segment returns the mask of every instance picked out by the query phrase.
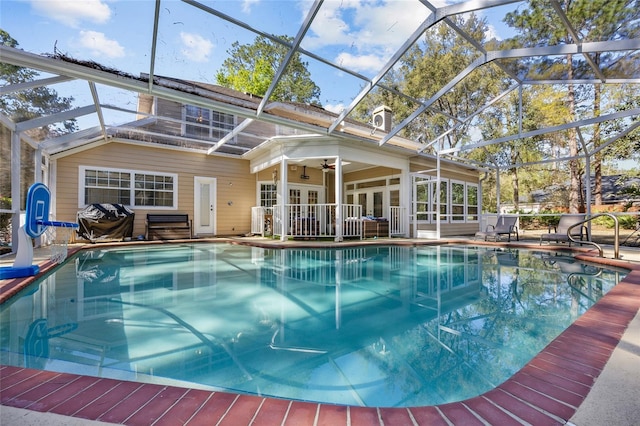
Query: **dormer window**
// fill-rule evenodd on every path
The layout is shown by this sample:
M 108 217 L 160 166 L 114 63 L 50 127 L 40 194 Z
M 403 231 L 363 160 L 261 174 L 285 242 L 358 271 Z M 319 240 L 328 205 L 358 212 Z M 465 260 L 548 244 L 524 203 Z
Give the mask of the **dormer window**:
M 191 105 L 186 105 L 184 109 L 185 113 L 184 121 L 186 122 L 184 126 L 184 132 L 185 136 L 206 139 L 220 140 L 235 127 L 235 118 L 233 115 Z

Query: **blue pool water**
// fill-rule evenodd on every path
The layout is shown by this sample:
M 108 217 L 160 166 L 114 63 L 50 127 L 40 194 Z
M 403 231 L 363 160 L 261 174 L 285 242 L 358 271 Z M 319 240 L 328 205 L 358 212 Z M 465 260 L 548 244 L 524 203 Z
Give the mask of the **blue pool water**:
M 490 390 L 511 376 L 625 276 L 625 271 L 603 269 L 544 252 L 475 247 L 425 246 L 367 246 L 333 249 L 267 249 L 237 245 L 197 243 L 154 246 L 134 246 L 84 251 L 0 307 L 0 361 L 4 364 L 138 381 L 167 383 L 292 399 L 365 406 L 407 406 L 432 405 L 464 399 Z

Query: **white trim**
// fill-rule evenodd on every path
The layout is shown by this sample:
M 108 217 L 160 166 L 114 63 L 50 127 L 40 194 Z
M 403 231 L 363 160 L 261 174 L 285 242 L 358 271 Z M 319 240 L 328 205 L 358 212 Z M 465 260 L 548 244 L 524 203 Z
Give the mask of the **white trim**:
M 135 187 L 132 186 L 130 195 L 129 204 L 124 204 L 129 207 L 134 208 L 153 210 L 178 210 L 178 174 L 172 173 L 147 171 L 143 170 L 125 169 L 114 168 L 98 166 L 91 166 L 83 165 L 78 167 L 78 207 L 83 208 L 87 206 L 85 198 L 85 179 L 87 170 L 108 171 L 130 174 L 130 183 L 134 186 L 135 178 L 135 174 L 142 174 L 154 176 L 161 176 L 173 178 L 173 197 L 172 206 L 141 206 L 135 205 Z
M 217 178 L 208 176 L 194 176 L 193 184 L 194 190 L 193 220 L 192 227 L 193 236 L 204 235 L 217 235 L 217 220 L 218 216 L 217 211 Z M 202 182 L 206 182 L 210 184 L 210 193 L 212 196 L 210 200 L 210 211 L 209 216 L 211 220 L 211 224 L 210 226 L 211 232 L 201 232 L 203 228 L 199 227 L 201 207 L 201 200 L 198 196 L 203 194 L 200 191 L 199 184 Z
M 480 198 L 481 192 L 480 186 L 478 183 L 466 182 L 465 189 L 465 223 L 478 223 L 480 219 L 481 207 L 481 196 Z M 477 192 L 476 199 L 477 197 L 476 211 L 476 215 L 475 213 L 476 220 L 469 219 L 470 215 L 468 209 L 471 205 L 469 204 L 468 195 L 468 189 L 471 187 L 475 187 Z

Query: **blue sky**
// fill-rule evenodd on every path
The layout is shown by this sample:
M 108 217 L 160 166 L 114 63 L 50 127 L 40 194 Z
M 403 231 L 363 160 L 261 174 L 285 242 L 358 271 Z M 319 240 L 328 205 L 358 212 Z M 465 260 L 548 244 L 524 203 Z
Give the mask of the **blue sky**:
M 77 59 L 94 61 L 102 65 L 135 75 L 149 72 L 155 0 L 1 0 L 0 5 L 0 26 L 19 42 L 21 48 L 32 53 L 53 53 L 54 49 Z M 429 14 L 428 9 L 415 0 L 383 0 L 371 1 L 349 0 L 326 0 L 301 46 L 305 49 L 369 78 L 373 77 L 395 51 Z M 175 0 L 161 2 L 155 70 L 156 74 L 206 82 L 215 84 L 215 72 L 219 69 L 234 41 L 244 44 L 252 43 L 256 35 L 219 19 L 191 5 Z M 307 0 L 234 0 L 201 2 L 269 34 L 295 36 L 312 2 Z M 308 62 L 312 78 L 321 88 L 321 102 L 325 108 L 338 112 L 357 95 L 364 81 L 305 57 Z M 499 21 L 491 27 L 492 35 L 500 36 L 496 29 L 501 25 Z M 438 0 L 433 4 L 442 5 L 444 1 Z

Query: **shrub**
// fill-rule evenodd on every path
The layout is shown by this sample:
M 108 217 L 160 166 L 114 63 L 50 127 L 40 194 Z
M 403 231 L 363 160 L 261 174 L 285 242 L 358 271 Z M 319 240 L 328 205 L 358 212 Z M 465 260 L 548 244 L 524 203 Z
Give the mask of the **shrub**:
M 526 211 L 519 209 L 521 210 L 515 210 L 509 211 L 506 213 L 511 214 L 515 214 L 519 215 L 519 225 L 521 229 L 527 228 L 531 226 L 533 224 L 534 220 L 534 216 L 529 215 L 529 212 L 524 212 Z
M 635 229 L 638 223 L 639 217 L 631 215 L 624 215 L 620 216 L 617 216 L 620 228 L 625 229 Z M 592 223 L 596 225 L 605 227 L 611 230 L 614 226 L 614 221 L 611 217 L 607 216 L 601 216 L 593 219 Z
M 539 212 L 545 216 L 539 216 L 539 223 L 545 227 L 553 226 L 557 226 L 560 220 L 561 211 L 553 210 L 542 210 Z M 552 216 L 546 216 L 550 214 Z

